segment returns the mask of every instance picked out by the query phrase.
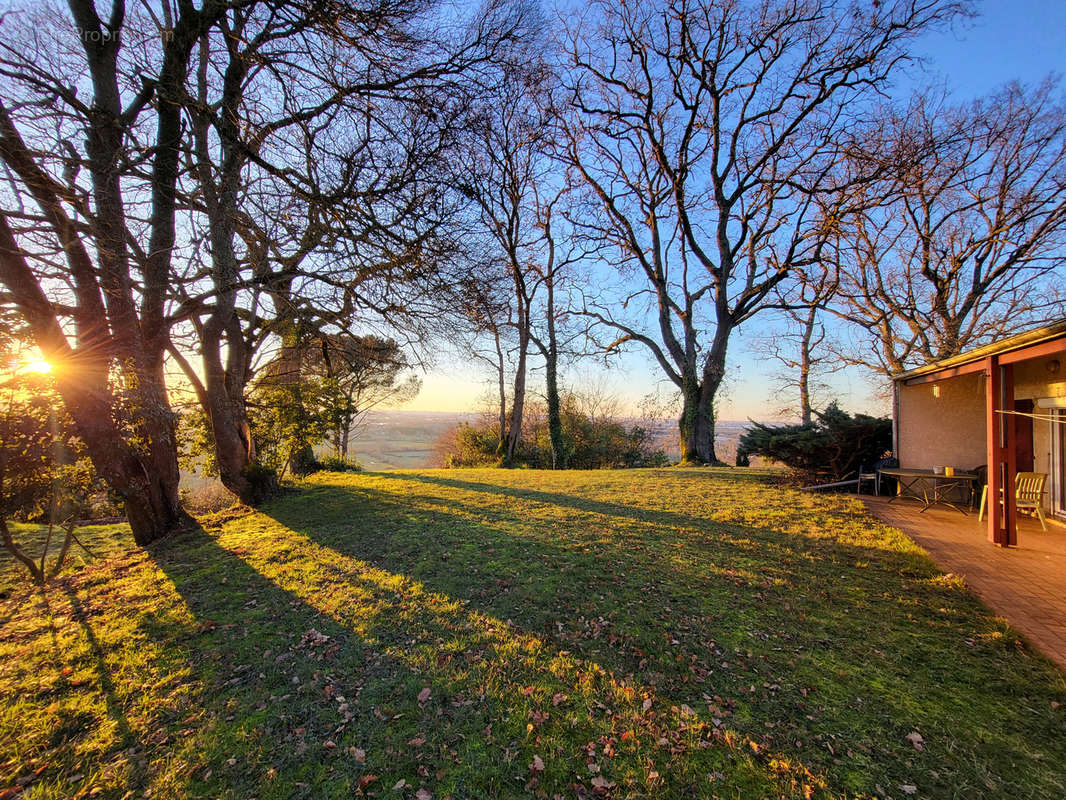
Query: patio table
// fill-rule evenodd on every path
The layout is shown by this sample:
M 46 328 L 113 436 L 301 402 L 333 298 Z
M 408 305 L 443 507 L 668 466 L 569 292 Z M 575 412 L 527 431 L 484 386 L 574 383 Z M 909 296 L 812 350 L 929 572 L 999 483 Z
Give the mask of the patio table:
M 970 505 L 972 509 L 973 495 L 972 486 L 978 479 L 978 474 L 958 471 L 949 476 L 925 469 L 887 468 L 880 470 L 880 474 L 895 477 L 899 484 L 898 493 L 889 500 L 890 503 L 897 499 L 913 499 L 922 503 L 923 507 L 919 513 L 923 513 L 935 505 L 946 505 L 964 514 L 968 513 L 966 509 L 961 508 L 949 499 L 952 492 L 962 487 L 969 489 Z

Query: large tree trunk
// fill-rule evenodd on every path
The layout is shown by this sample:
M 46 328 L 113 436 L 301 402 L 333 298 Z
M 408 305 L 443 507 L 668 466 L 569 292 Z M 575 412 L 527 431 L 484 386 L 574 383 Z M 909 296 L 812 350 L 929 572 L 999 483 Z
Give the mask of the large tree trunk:
M 682 397 L 682 409 L 679 421 L 680 447 L 680 459 L 682 464 L 690 464 L 701 465 L 707 463 L 706 458 L 707 447 L 705 438 L 707 429 L 706 420 L 701 420 L 701 387 L 695 374 L 690 373 L 683 376 Z
M 135 542 L 144 546 L 173 532 L 191 527 L 194 523 L 180 505 L 176 436 L 163 420 L 151 426 L 156 429 L 145 431 L 146 447 L 136 447 L 125 442 L 121 432 L 114 427 L 110 406 L 95 392 L 86 392 L 75 377 L 57 380 L 57 387 L 98 472 L 121 499 Z M 173 417 L 168 406 L 157 402 L 148 407 L 143 396 L 141 409 L 145 416 L 166 419 Z
M 179 471 L 172 413 L 163 390 L 161 371 L 151 374 L 131 363 L 127 377 L 136 395 L 136 433 L 144 445 L 132 446 L 114 421 L 115 398 L 109 385 L 108 354 L 105 346 L 72 349 L 56 319 L 52 305 L 35 278 L 4 216 L 0 213 L 0 283 L 4 283 L 32 331 L 44 357 L 59 367 L 56 373 L 56 386 L 98 473 L 121 498 L 137 545 L 146 545 L 193 522 L 181 508 L 178 498 Z M 107 331 L 99 325 L 92 335 L 103 339 Z M 82 330 L 79 337 L 89 343 L 90 333 Z
M 231 391 L 230 370 L 224 366 L 221 357 L 223 320 L 216 314 L 205 324 L 202 339 L 202 355 L 206 401 L 205 411 L 211 428 L 219 476 L 224 486 L 236 495 L 245 504 L 253 506 L 263 502 L 272 492 L 276 484 L 270 477 L 255 470 L 255 448 L 243 400 L 243 382 L 236 394 Z M 239 358 L 231 338 L 227 342 L 230 359 Z
M 679 422 L 681 445 L 681 463 L 720 466 L 725 464 L 717 458 L 715 446 L 716 421 L 715 414 L 715 400 L 725 376 L 725 363 L 729 332 L 720 325 L 708 354 L 701 374 L 698 378 L 691 368 L 686 370 L 682 377 L 682 412 Z
M 234 245 L 243 154 L 240 147 L 238 126 L 242 84 L 248 67 L 232 49 L 224 76 L 223 99 L 216 122 L 220 147 L 220 161 L 217 180 L 212 168 L 208 118 L 203 115 L 194 118 L 193 131 L 201 193 L 207 210 L 212 259 L 212 277 L 216 290 L 213 313 L 203 326 L 201 340 L 206 410 L 212 431 L 217 465 L 221 482 L 245 504 L 258 505 L 273 493 L 277 483 L 271 472 L 257 468 L 255 448 L 244 397 L 249 372 L 247 350 L 236 308 L 237 285 L 240 277 L 240 267 Z M 200 62 L 197 76 L 199 99 L 206 104 L 207 94 L 208 40 L 205 35 L 200 41 Z

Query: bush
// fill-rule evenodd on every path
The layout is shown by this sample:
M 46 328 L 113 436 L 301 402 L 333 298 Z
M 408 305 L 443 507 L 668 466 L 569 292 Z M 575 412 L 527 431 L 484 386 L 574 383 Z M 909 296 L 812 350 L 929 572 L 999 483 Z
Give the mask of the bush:
M 343 472 L 361 472 L 363 468 L 361 464 L 354 458 L 331 455 L 317 459 L 317 469 L 322 471 Z
M 437 444 L 437 456 L 441 467 L 452 468 L 488 466 L 498 466 L 501 462 L 499 452 L 501 447 L 498 424 L 485 420 L 478 423 L 459 423 L 456 428 L 443 435 Z
M 568 394 L 561 399 L 561 415 L 568 467 L 578 469 L 624 468 L 667 466 L 670 460 L 661 449 L 656 448 L 650 431 L 637 425 L 628 425 L 608 411 L 600 409 L 601 403 L 592 403 L 578 395 Z M 496 466 L 501 465 L 501 447 L 498 420 L 487 417 L 479 423 L 461 423 L 438 442 L 437 451 L 440 464 L 446 468 L 461 467 Z M 533 405 L 523 420 L 523 434 L 515 460 L 517 466 L 545 469 L 552 467 L 552 449 L 546 414 L 543 408 Z
M 35 584 L 43 586 L 60 572 L 71 546 L 77 544 L 88 552 L 75 533 L 78 522 L 98 514 L 100 500 L 108 498 L 106 487 L 96 473 L 84 444 L 55 390 L 53 379 L 48 375 L 21 375 L 13 368 L 4 384 L 6 397 L 0 412 L 0 542 L 10 555 L 24 567 Z M 26 541 L 17 541 L 8 520 L 45 524 L 48 528 L 40 552 L 29 552 Z M 52 548 L 56 546 L 59 552 L 53 556 Z
M 750 456 L 757 455 L 784 464 L 793 470 L 798 480 L 809 483 L 827 483 L 854 478 L 862 466 L 870 467 L 890 451 L 892 444 L 892 420 L 859 414 L 853 416 L 842 410 L 834 402 L 824 411 L 816 414 L 817 420 L 807 425 L 799 424 L 774 426 L 757 423 L 740 438 L 737 455 L 738 466 L 744 463 Z

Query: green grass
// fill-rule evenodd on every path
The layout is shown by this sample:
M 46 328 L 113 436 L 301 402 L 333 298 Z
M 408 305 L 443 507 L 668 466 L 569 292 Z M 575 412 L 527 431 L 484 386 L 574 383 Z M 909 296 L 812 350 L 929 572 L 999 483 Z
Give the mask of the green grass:
M 446 471 L 322 475 L 255 513 L 205 519 L 205 530 L 82 569 L 60 581 L 43 601 L 22 590 L 0 607 L 0 789 L 24 781 L 23 797 L 417 797 L 688 797 L 1058 798 L 1066 796 L 1066 693 L 1062 674 L 898 533 L 872 520 L 855 500 L 779 490 L 749 472 L 673 469 L 619 472 Z
M 75 531 L 77 537 L 98 558 L 108 558 L 124 552 L 133 546 L 128 527 L 124 524 L 101 524 L 82 527 Z M 9 522 L 8 526 L 14 539 L 27 555 L 38 562 L 47 540 L 48 530 L 46 525 L 28 524 Z M 28 573 L 10 557 L 6 550 L 0 547 L 0 600 L 24 588 Z M 80 571 L 92 562 L 92 557 L 73 542 L 63 564 L 63 575 L 71 575 Z M 54 527 L 46 561 L 47 573 L 51 575 L 65 535 L 62 529 Z

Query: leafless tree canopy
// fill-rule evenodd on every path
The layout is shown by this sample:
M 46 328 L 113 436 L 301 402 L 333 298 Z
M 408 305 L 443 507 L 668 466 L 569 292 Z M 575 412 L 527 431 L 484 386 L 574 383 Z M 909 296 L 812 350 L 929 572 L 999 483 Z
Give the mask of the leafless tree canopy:
M 569 161 L 599 205 L 583 226 L 585 235 L 615 246 L 618 265 L 636 287 L 619 304 L 591 298 L 585 310 L 599 322 L 646 346 L 683 395 L 682 454 L 687 461 L 713 462 L 714 401 L 724 374 L 730 332 L 763 310 L 771 294 L 794 270 L 820 261 L 824 245 L 826 208 L 838 202 L 841 186 L 836 168 L 852 125 L 871 94 L 885 86 L 914 37 L 963 11 L 959 4 L 924 0 L 863 4 L 805 1 L 746 4 L 720 0 L 672 0 L 666 3 L 599 3 L 568 32 L 570 83 Z M 623 310 L 651 308 L 659 321 L 654 334 L 641 329 Z
M 1015 85 L 967 106 L 951 106 L 942 99 L 919 95 L 909 106 L 887 112 L 849 162 L 852 170 L 880 172 L 880 179 L 866 186 L 856 201 L 858 212 L 844 217 L 834 239 L 833 256 L 840 268 L 840 289 L 833 309 L 847 321 L 869 332 L 866 347 L 841 351 L 846 361 L 888 374 L 951 355 L 1064 313 L 1061 273 L 1066 236 L 1066 109 L 1057 99 L 1058 85 L 1050 81 L 1031 90 Z
M 0 276 L 5 302 L 18 308 L 47 357 L 60 364 L 59 387 L 100 472 L 123 497 L 137 540 L 145 543 L 187 522 L 178 502 L 175 430 L 164 369 L 167 353 L 182 365 L 210 419 L 224 479 L 242 498 L 255 503 L 263 493 L 250 479 L 255 453 L 242 403 L 257 351 L 265 342 L 290 338 L 304 326 L 332 326 L 332 332 L 373 319 L 405 321 L 410 331 L 432 306 L 424 289 L 441 287 L 442 225 L 453 212 L 441 165 L 459 137 L 455 119 L 470 100 L 494 86 L 514 44 L 528 35 L 527 5 L 494 1 L 465 16 L 425 0 L 358 6 L 346 3 L 251 0 L 126 4 L 118 0 L 103 15 L 91 0 L 72 0 L 67 11 L 41 6 L 9 12 L 0 23 L 0 155 L 5 171 L 0 193 Z M 190 344 L 202 362 L 198 372 L 188 357 Z M 116 373 L 126 387 L 122 398 L 113 390 Z

